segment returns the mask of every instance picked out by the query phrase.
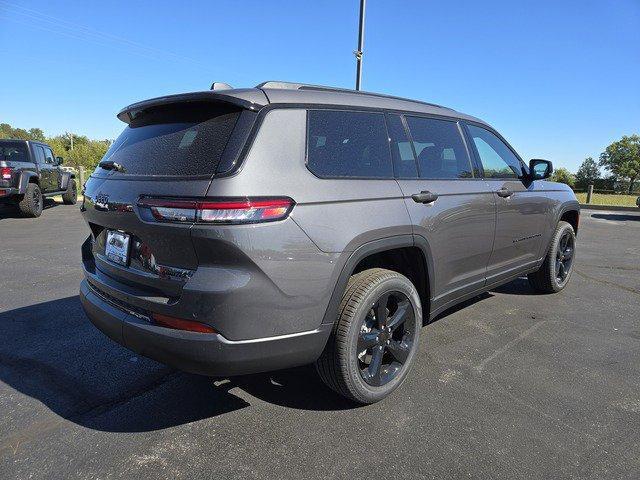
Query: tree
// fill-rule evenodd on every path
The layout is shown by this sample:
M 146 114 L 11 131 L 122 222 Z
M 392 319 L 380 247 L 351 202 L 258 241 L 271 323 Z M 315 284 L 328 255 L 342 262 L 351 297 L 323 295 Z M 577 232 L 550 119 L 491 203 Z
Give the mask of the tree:
M 87 137 L 71 133 L 52 137 L 46 137 L 40 128 L 31 128 L 27 130 L 19 128 L 15 128 L 6 123 L 0 123 L 0 138 L 11 138 L 29 140 L 35 140 L 44 142 L 51 146 L 55 155 L 64 157 L 65 161 L 65 165 L 76 167 L 83 166 L 89 170 L 93 170 L 104 155 L 111 144 L 111 140 L 92 140 Z M 73 149 L 71 149 L 71 134 L 73 137 Z
M 555 169 L 552 175 L 552 180 L 555 182 L 564 183 L 572 187 L 575 185 L 576 180 L 573 174 L 572 174 L 565 168 L 559 168 Z
M 635 134 L 630 136 L 623 136 L 621 140 L 615 142 L 608 146 L 605 151 L 600 156 L 600 165 L 604 167 L 616 176 L 628 179 L 629 181 L 628 193 L 632 195 L 635 181 L 640 175 L 640 135 Z
M 592 157 L 588 157 L 583 161 L 578 170 L 575 176 L 576 183 L 577 187 L 586 188 L 590 185 L 595 184 L 595 182 L 601 178 L 600 171 L 597 163 Z

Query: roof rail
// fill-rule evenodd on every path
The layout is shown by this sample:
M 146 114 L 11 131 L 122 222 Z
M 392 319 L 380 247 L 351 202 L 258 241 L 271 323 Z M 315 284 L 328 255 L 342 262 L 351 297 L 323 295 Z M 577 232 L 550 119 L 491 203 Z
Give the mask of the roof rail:
M 233 89 L 233 87 L 229 84 L 222 82 L 213 82 L 210 88 L 210 90 L 216 91 Z
M 348 89 L 344 88 L 327 86 L 279 81 L 266 81 L 257 85 L 256 88 L 303 90 L 338 92 L 345 93 L 363 95 L 398 100 L 402 100 L 450 110 L 453 109 L 436 104 L 407 98 L 372 92 Z

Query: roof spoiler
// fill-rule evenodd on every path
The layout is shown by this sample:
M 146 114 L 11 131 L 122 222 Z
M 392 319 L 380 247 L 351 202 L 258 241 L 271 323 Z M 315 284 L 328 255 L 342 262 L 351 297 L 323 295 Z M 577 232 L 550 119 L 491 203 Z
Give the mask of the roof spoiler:
M 264 96 L 260 97 L 253 95 L 247 95 L 238 90 L 233 94 L 220 93 L 221 87 L 216 90 L 181 94 L 159 97 L 135 103 L 124 108 L 117 114 L 117 118 L 128 124 L 141 112 L 150 108 L 160 106 L 184 103 L 199 102 L 224 103 L 255 111 L 268 103 Z

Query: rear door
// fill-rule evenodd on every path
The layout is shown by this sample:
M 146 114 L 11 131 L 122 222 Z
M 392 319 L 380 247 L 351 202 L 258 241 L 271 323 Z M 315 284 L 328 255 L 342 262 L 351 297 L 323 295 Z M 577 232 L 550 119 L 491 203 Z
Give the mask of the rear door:
M 32 144 L 33 153 L 39 170 L 40 187 L 43 193 L 52 191 L 53 183 L 53 165 L 47 162 L 44 147 L 38 144 Z
M 398 115 L 388 115 L 388 125 L 395 170 L 413 226 L 415 234 L 425 238 L 430 246 L 434 268 L 433 302 L 432 311 L 444 308 L 461 296 L 483 287 L 485 280 L 486 266 L 491 253 L 495 224 L 495 199 L 485 183 L 475 173 L 459 123 L 454 120 L 406 115 L 404 119 Z
M 504 141 L 493 132 L 479 125 L 468 123 L 467 127 L 474 152 L 482 165 L 485 181 L 493 193 L 497 208 L 495 241 L 492 254 L 487 267 L 487 283 L 494 283 L 511 276 L 535 264 L 539 253 L 546 212 L 548 208 L 548 202 L 540 192 L 535 190 L 534 185 L 526 181 L 524 166 L 521 160 Z
M 44 153 L 45 157 L 45 164 L 47 168 L 49 179 L 48 191 L 60 191 L 61 187 L 61 171 L 58 167 L 56 162 L 55 157 L 51 149 L 47 146 L 43 146 Z

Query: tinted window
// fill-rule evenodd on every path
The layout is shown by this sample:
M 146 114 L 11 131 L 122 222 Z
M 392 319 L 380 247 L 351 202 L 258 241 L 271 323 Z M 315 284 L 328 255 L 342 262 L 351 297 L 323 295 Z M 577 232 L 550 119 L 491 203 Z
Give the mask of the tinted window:
M 388 144 L 386 128 L 383 114 L 341 111 L 317 110 L 309 110 L 308 115 L 308 156 L 307 160 L 309 169 L 319 177 L 342 177 L 387 178 L 394 177 Z
M 522 169 L 520 161 L 504 142 L 491 132 L 483 128 L 472 125 L 468 125 L 469 131 L 477 150 L 484 169 L 484 176 L 487 178 L 516 178 L 522 175 Z
M 4 161 L 21 162 L 30 162 L 27 148 L 27 144 L 24 142 L 18 142 L 4 141 L 0 143 L 0 160 Z
M 44 147 L 45 162 L 49 164 L 54 164 L 54 157 L 53 153 L 50 148 L 46 147 Z
M 125 174 L 193 176 L 214 174 L 239 115 L 240 110 L 214 105 L 187 104 L 160 108 L 143 112 L 137 116 L 115 141 L 104 156 L 103 160 L 111 160 L 122 165 L 125 170 Z
M 35 158 L 37 163 L 41 165 L 45 164 L 45 155 L 43 147 L 39 146 L 40 145 L 36 145 L 32 148 L 34 148 Z
M 407 136 L 401 117 L 398 115 L 387 115 L 387 122 L 390 140 L 390 144 L 396 178 L 417 178 L 417 171 L 416 162 L 411 144 Z
M 415 117 L 406 117 L 413 141 L 418 161 L 419 174 L 421 178 L 440 179 L 470 178 L 473 176 L 469 157 L 456 122 L 443 120 Z

